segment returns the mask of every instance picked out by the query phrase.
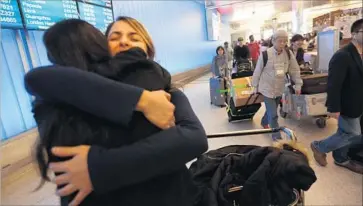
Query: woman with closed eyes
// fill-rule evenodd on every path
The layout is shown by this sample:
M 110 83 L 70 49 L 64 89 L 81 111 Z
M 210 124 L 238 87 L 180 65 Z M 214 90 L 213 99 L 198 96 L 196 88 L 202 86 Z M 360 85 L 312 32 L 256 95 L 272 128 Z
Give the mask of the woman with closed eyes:
M 43 179 L 47 179 L 47 167 L 57 174 L 53 181 L 58 185 L 57 194 L 61 196 L 62 205 L 114 205 L 137 206 L 147 205 L 164 206 L 175 205 L 186 206 L 194 204 L 195 188 L 185 164 L 207 150 L 206 136 L 203 128 L 193 111 L 185 95 L 170 84 L 170 74 L 153 60 L 154 48 L 151 39 L 140 23 L 128 17 L 122 17 L 108 28 L 107 39 L 92 26 L 81 20 L 66 20 L 51 27 L 44 35 L 44 40 L 50 61 L 56 65 L 32 70 L 26 77 L 26 85 L 29 92 L 36 96 L 34 114 L 37 121 L 40 135 L 37 151 L 37 157 Z M 163 114 L 153 115 L 149 106 L 156 108 L 157 97 L 168 99 L 175 108 L 174 115 Z M 159 119 L 167 120 L 167 124 L 160 123 Z M 145 93 L 147 97 L 145 101 L 141 101 Z M 42 155 L 46 150 L 46 157 Z

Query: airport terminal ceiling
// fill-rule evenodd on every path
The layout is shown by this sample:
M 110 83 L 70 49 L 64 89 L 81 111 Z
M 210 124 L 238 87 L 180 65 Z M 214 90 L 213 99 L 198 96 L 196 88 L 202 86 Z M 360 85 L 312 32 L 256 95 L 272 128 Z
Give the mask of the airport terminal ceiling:
M 255 0 L 237 1 L 213 0 L 204 1 L 207 10 L 217 10 L 220 14 L 225 23 L 230 25 L 230 34 L 244 32 L 251 33 L 252 30 L 257 34 L 265 28 L 269 28 L 276 24 L 279 28 L 283 25 L 286 25 L 282 28 L 301 33 L 312 30 L 313 24 L 313 18 L 337 10 L 341 9 L 343 10 L 361 7 L 361 1 L 355 0 L 351 1 L 347 0 L 321 0 L 317 1 L 309 0 L 286 1 L 288 0 L 270 1 L 259 1 Z M 297 21 L 297 17 L 293 10 L 298 11 L 294 8 L 301 8 L 300 19 L 301 17 L 299 29 L 292 23 Z

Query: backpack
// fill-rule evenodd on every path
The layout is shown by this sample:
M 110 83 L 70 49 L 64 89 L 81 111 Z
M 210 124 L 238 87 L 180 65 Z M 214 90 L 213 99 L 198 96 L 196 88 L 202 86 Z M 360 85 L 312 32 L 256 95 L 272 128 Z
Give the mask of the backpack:
M 267 50 L 262 52 L 263 59 L 263 63 L 264 67 L 266 66 L 268 59 L 268 57 Z M 287 48 L 285 48 L 285 52 L 286 51 L 288 55 L 288 59 L 290 60 L 291 58 L 291 54 L 289 49 Z

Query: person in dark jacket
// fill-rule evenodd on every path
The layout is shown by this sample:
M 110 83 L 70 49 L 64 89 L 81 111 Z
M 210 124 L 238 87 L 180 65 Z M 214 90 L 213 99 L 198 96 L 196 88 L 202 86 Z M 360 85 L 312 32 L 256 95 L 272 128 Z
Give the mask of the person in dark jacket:
M 326 106 L 332 117 L 338 119 L 338 131 L 333 135 L 321 141 L 315 141 L 311 143 L 311 147 L 314 153 L 314 157 L 319 164 L 323 166 L 327 166 L 326 153 L 333 152 L 334 163 L 339 166 L 344 167 L 352 171 L 363 174 L 363 167 L 350 160 L 347 154 L 349 147 L 354 144 L 361 141 L 361 134 L 360 119 L 363 113 L 363 65 L 362 61 L 363 41 L 363 18 L 353 23 L 351 27 L 352 42 L 335 53 L 329 63 L 329 75 L 328 80 L 327 99 Z
M 44 34 L 44 40 L 50 61 L 56 64 L 69 67 L 53 66 L 35 69 L 26 75 L 26 85 L 28 90 L 37 97 L 34 109 L 35 117 L 39 127 L 40 140 L 37 149 L 37 157 L 43 178 L 47 180 L 47 166 L 57 175 L 54 181 L 58 184 L 58 194 L 65 197 L 61 198 L 61 205 L 116 205 L 169 205 L 171 201 L 175 205 L 193 205 L 195 190 L 185 163 L 191 160 L 202 153 L 207 149 L 206 137 L 203 128 L 193 112 L 185 96 L 178 90 L 171 90 L 169 73 L 158 64 L 147 59 L 147 52 L 140 48 L 130 49 L 122 51 L 109 62 L 106 38 L 93 26 L 81 20 L 64 20 L 54 25 Z M 117 112 L 123 104 L 116 105 L 112 102 L 118 99 L 117 94 L 113 92 L 117 86 L 116 82 L 110 83 L 111 79 L 156 91 L 162 89 L 171 92 L 172 102 L 176 106 L 175 115 L 175 126 L 163 131 L 146 120 L 145 116 L 135 111 L 128 117 Z M 86 144 L 91 146 L 79 146 L 86 149 L 84 155 L 88 161 L 88 171 L 79 178 L 75 178 L 76 183 L 71 182 L 68 177 L 72 176 L 71 170 L 58 167 L 61 163 L 48 163 L 67 160 L 67 166 L 76 167 L 80 166 L 72 164 L 77 156 L 69 160 L 69 155 L 51 150 L 55 146 L 74 146 Z M 91 182 L 91 187 L 88 191 L 78 187 L 77 182 L 88 178 Z M 99 112 L 101 107 L 112 107 L 116 114 L 105 115 Z M 79 95 L 83 98 L 70 99 L 62 96 L 72 96 Z M 117 96 L 113 97 L 104 94 L 110 91 Z M 128 118 L 123 126 L 118 120 Z M 87 85 L 79 85 L 91 79 L 98 81 L 89 81 Z M 43 150 L 47 151 L 48 157 L 43 156 Z M 85 112 L 93 110 L 94 114 Z M 127 102 L 127 97 L 122 99 Z M 78 148 L 67 148 L 70 150 Z M 81 100 L 81 103 L 74 100 Z
M 298 191 L 302 190 L 307 191 L 317 179 L 313 170 L 308 163 L 307 154 L 303 152 L 302 148 L 292 144 L 280 144 L 278 148 L 270 147 L 262 147 L 250 145 L 238 145 L 224 147 L 216 150 L 210 151 L 200 157 L 191 165 L 190 170 L 193 175 L 193 179 L 200 189 L 198 194 L 200 201 L 198 206 L 229 206 L 233 205 L 246 206 L 290 205 L 297 198 L 294 194 L 294 190 Z
M 250 61 L 249 60 L 249 52 L 248 47 L 239 47 L 235 48 L 235 61 L 234 66 L 236 69 L 237 74 L 240 71 L 252 71 L 253 69 L 253 68 Z
M 303 36 L 299 34 L 295 34 L 291 39 L 291 45 L 290 50 L 292 51 L 295 56 L 298 63 L 300 67 L 304 66 L 305 62 L 304 57 L 304 53 L 305 53 L 303 48 L 302 47 L 304 43 L 304 38 Z
M 237 48 L 242 47 L 246 49 L 247 49 L 248 53 L 248 58 L 250 58 L 250 53 L 248 47 L 244 42 L 244 41 L 243 37 L 239 37 L 238 39 L 238 43 L 237 44 L 234 48 L 234 57 L 236 60 L 236 54 L 235 52 Z

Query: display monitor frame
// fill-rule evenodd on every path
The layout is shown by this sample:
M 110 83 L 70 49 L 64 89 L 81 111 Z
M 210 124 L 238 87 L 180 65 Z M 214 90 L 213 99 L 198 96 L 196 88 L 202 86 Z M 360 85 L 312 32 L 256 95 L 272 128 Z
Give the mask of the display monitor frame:
M 78 3 L 79 2 L 92 5 L 97 6 L 104 7 L 105 8 L 109 8 L 113 10 L 113 0 L 110 0 L 111 6 L 110 7 L 102 5 L 96 4 L 98 3 L 89 2 L 86 0 L 74 0 Z
M 111 0 L 111 7 L 103 6 L 98 5 L 93 3 L 89 3 L 81 0 L 76 0 L 77 2 L 77 6 L 79 15 L 79 19 L 86 21 L 87 20 L 85 20 L 81 18 L 80 5 L 79 3 L 84 3 L 82 4 L 90 5 L 100 8 L 110 9 L 112 14 L 112 22 L 110 24 L 115 21 L 115 19 L 113 7 L 113 0 Z M 104 34 L 105 34 L 104 31 L 99 30 Z M 107 24 L 106 28 L 106 30 L 108 26 Z M 98 29 L 100 28 L 95 27 Z
M 0 25 L 1 23 L 0 28 L 1 29 L 9 29 L 14 30 L 25 29 L 25 23 L 23 14 L 21 8 L 19 0 L 16 0 L 16 1 L 18 8 L 20 16 L 21 22 L 21 26 L 13 26 L 15 27 L 7 26 L 1 26 L 2 24 L 1 22 Z
M 23 22 L 23 26 L 25 30 L 30 31 L 45 31 L 49 28 L 43 28 L 45 29 L 39 28 L 32 28 L 28 27 L 28 25 L 26 23 L 26 19 L 24 15 L 25 15 L 22 9 L 21 3 L 20 1 L 22 0 L 15 0 L 18 1 L 19 8 L 22 14 Z M 73 1 L 75 2 L 77 11 L 78 19 L 80 19 L 78 4 L 76 0 L 71 0 L 69 1 Z M 62 0 L 58 0 L 60 1 Z M 66 17 L 65 19 L 67 19 Z M 62 20 L 64 20 L 63 18 Z

